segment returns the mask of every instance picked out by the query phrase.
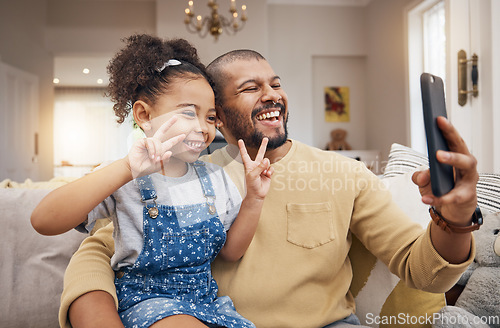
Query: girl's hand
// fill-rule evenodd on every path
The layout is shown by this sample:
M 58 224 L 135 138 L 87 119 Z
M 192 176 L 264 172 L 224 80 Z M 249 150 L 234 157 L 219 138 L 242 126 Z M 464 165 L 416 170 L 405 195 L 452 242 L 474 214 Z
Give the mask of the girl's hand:
M 263 138 L 262 142 L 254 161 L 249 156 L 243 140 L 238 140 L 238 144 L 243 163 L 245 170 L 245 177 L 247 196 L 251 196 L 263 200 L 269 191 L 271 181 L 271 177 L 274 171 L 274 168 L 270 166 L 270 162 L 268 158 L 264 158 L 265 153 L 268 142 L 268 138 Z
M 160 171 L 167 162 L 172 154 L 173 153 L 169 150 L 178 143 L 185 139 L 186 135 L 182 134 L 168 139 L 165 138 L 165 134 L 172 125 L 177 121 L 177 117 L 175 116 L 161 125 L 159 129 L 154 133 L 153 137 L 140 139 L 135 142 L 131 148 L 127 157 L 127 160 L 132 174 L 132 178 L 136 178 Z

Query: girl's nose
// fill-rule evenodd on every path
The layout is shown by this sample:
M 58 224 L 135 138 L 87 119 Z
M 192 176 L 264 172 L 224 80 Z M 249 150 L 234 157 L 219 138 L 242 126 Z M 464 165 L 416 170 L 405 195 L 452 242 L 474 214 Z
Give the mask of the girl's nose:
M 201 119 L 196 120 L 197 124 L 195 128 L 195 132 L 202 133 L 204 134 L 208 133 L 208 126 L 206 121 L 202 118 L 199 118 Z

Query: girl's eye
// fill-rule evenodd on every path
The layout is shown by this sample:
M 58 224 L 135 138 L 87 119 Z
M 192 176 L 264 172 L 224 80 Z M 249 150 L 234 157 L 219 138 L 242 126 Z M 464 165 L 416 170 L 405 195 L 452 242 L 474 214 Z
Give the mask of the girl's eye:
M 277 89 L 281 87 L 281 85 L 280 84 L 276 84 L 272 86 L 274 89 Z
M 194 111 L 188 110 L 186 110 L 181 113 L 187 116 L 192 118 L 196 117 L 196 113 Z
M 210 122 L 213 123 L 215 123 L 216 120 L 216 116 L 210 116 L 206 119 Z

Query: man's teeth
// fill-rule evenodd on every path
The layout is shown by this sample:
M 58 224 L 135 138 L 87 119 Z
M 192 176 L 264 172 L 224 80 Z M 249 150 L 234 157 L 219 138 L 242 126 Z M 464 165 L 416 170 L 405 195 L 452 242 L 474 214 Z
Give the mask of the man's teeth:
M 262 120 L 271 118 L 278 117 L 280 115 L 280 111 L 272 111 L 274 112 L 270 112 L 259 115 L 257 117 L 258 120 Z
M 188 141 L 185 142 L 185 143 L 192 148 L 198 148 L 203 147 L 201 146 L 205 143 L 204 142 Z

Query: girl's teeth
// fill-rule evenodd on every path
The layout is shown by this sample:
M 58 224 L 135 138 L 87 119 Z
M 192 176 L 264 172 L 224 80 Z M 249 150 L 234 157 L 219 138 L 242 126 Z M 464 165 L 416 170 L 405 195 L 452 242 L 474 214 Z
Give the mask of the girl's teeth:
M 202 143 L 200 142 L 187 142 L 188 146 L 192 147 L 193 148 L 198 148 L 202 146 Z

